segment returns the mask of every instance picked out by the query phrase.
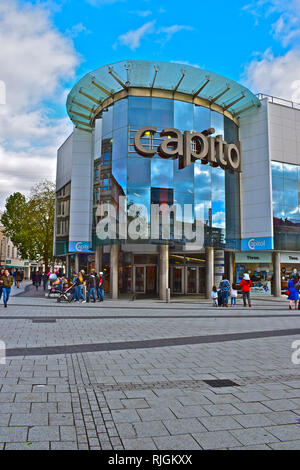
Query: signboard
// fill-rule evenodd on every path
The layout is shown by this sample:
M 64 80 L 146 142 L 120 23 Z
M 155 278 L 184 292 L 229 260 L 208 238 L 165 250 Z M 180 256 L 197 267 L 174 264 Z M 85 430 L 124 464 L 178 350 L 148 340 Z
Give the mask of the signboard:
M 242 239 L 241 242 L 241 250 L 244 251 L 248 251 L 271 250 L 274 248 L 273 237 L 263 237 L 259 238 L 252 238 Z
M 253 282 L 253 286 L 251 289 L 251 295 L 271 295 L 271 281 L 256 281 L 258 282 Z
M 6 260 L 5 264 L 6 263 L 7 264 L 11 264 L 11 260 Z
M 84 253 L 88 253 L 91 251 L 90 248 L 90 242 L 88 241 L 69 241 L 69 252 Z
M 280 253 L 280 261 L 281 263 L 290 264 L 300 264 L 300 253 Z
M 235 256 L 235 262 L 238 263 L 272 263 L 272 253 L 268 252 L 264 253 L 260 252 L 256 253 L 249 252 L 247 253 L 236 253 Z

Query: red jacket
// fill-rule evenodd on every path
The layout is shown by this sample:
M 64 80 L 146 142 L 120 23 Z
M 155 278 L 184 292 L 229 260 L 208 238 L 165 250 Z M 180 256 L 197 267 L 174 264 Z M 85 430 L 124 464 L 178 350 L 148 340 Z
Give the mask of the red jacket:
M 251 280 L 247 281 L 245 279 L 241 279 L 243 280 L 240 283 L 240 287 L 243 293 L 244 292 L 250 292 L 250 289 L 253 285 Z

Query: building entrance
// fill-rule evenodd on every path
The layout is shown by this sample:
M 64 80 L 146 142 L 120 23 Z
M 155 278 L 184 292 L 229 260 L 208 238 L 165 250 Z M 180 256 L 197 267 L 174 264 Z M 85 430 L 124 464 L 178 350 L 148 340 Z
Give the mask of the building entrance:
M 151 294 L 155 295 L 158 291 L 157 280 L 157 266 L 141 265 L 143 266 L 134 266 L 134 281 L 135 293 L 147 294 Z

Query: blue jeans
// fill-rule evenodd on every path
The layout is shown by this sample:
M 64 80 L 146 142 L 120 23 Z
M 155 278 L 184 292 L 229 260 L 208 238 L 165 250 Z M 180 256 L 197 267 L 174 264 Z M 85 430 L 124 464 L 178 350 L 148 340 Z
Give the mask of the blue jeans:
M 98 287 L 97 290 L 97 295 L 100 300 L 100 301 L 104 301 L 104 288 L 102 288 Z
M 96 289 L 95 287 L 91 287 L 89 288 L 88 289 L 87 298 L 87 302 L 91 301 L 90 300 L 91 294 L 95 303 L 96 301 Z
M 39 281 L 36 281 L 35 283 L 36 289 L 37 291 L 40 284 Z
M 76 299 L 79 303 L 80 299 L 85 300 L 83 293 L 83 285 L 78 285 L 80 286 L 75 286 Z
M 234 305 L 232 304 L 236 305 L 236 297 L 231 297 L 231 305 Z
M 4 286 L 3 291 L 3 302 L 5 306 L 8 302 L 11 290 L 11 288 L 5 288 Z
M 228 304 L 229 291 L 222 291 L 222 302 L 223 306 L 224 304 Z

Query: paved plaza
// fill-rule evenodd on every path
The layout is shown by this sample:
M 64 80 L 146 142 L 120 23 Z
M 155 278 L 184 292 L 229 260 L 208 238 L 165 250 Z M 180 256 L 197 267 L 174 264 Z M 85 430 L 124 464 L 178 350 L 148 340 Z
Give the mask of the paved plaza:
M 168 305 L 157 300 L 117 301 L 108 300 L 101 304 L 58 304 L 55 299 L 13 296 L 7 309 L 0 307 L 0 339 L 6 343 L 6 365 L 0 365 L 0 449 L 93 449 L 176 450 L 211 449 L 300 449 L 300 366 L 292 362 L 292 342 L 300 339 L 300 311 L 289 311 L 286 299 L 254 299 L 252 308 L 243 308 L 240 299 L 237 308 L 213 308 L 208 301 L 185 298 L 175 299 Z

